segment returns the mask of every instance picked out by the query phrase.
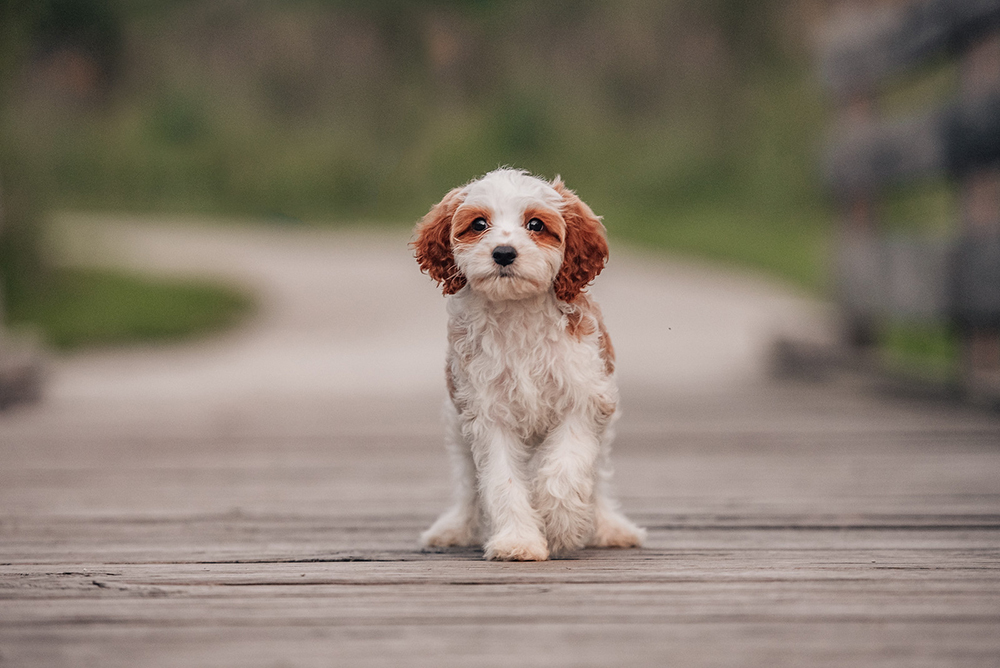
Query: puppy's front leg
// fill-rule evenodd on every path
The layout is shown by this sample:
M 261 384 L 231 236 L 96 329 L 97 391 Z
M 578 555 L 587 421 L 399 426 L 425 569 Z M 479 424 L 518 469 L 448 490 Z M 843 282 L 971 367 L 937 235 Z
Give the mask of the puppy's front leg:
M 548 560 L 549 553 L 540 518 L 530 502 L 530 493 L 526 483 L 524 470 L 526 457 L 525 446 L 509 431 L 495 424 L 490 425 L 474 419 L 468 426 L 473 455 L 478 473 L 480 497 L 489 522 L 489 537 L 484 546 L 485 558 L 499 560 L 535 561 Z
M 480 531 L 480 514 L 475 466 L 470 448 L 463 435 L 459 416 L 454 406 L 449 402 L 446 407 L 447 427 L 446 446 L 453 464 L 455 489 L 455 500 L 453 506 L 442 514 L 427 531 L 421 534 L 421 542 L 424 547 L 472 546 L 481 544 Z
M 542 447 L 535 490 L 535 504 L 543 519 L 550 549 L 555 554 L 581 548 L 594 531 L 595 512 L 594 503 L 597 459 L 600 453 L 600 440 L 597 424 L 584 410 L 570 414 L 548 437 Z

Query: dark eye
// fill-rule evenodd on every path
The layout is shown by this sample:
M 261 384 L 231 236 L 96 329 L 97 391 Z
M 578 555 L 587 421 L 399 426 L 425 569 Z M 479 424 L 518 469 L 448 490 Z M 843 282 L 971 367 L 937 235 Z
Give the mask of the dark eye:
M 488 223 L 485 219 L 480 217 L 472 221 L 470 227 L 473 231 L 480 232 L 484 231 L 488 227 Z
M 527 230 L 534 232 L 541 232 L 545 230 L 545 226 L 543 222 L 536 218 L 532 218 L 527 225 Z

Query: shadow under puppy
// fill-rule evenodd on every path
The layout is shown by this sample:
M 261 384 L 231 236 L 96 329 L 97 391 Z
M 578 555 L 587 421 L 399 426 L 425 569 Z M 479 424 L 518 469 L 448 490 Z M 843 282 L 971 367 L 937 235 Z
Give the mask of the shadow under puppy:
M 598 216 L 557 178 L 549 183 L 520 170 L 499 169 L 450 192 L 418 223 L 413 247 L 420 268 L 439 283 L 448 299 L 448 351 L 446 360 L 448 446 L 456 467 L 456 501 L 420 538 L 425 547 L 483 545 L 487 560 L 541 560 L 583 547 L 631 547 L 640 545 L 646 534 L 617 510 L 608 493 L 611 426 L 617 415 L 618 390 L 614 377 L 614 352 L 598 306 L 584 289 L 602 270 L 609 254 L 603 226 Z

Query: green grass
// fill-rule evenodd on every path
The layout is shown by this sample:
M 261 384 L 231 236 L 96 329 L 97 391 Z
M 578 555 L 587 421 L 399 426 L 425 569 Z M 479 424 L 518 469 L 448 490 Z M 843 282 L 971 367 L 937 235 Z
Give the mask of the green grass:
M 823 294 L 827 287 L 826 267 L 830 241 L 823 217 L 813 212 L 776 214 L 773 218 L 763 219 L 757 214 L 744 212 L 736 208 L 701 206 L 654 224 L 629 217 L 614 226 L 610 235 L 643 246 L 680 252 L 727 264 L 746 267 L 774 276 L 818 294 Z
M 45 341 L 57 349 L 67 351 L 90 347 L 110 346 L 145 341 L 173 341 L 217 331 L 238 323 L 250 313 L 253 307 L 252 300 L 236 290 L 196 281 L 156 279 L 103 269 L 58 269 L 51 275 L 44 288 L 30 299 L 23 299 L 9 305 L 10 322 L 15 325 L 29 325 L 38 329 Z
M 960 354 L 959 343 L 950 327 L 945 324 L 925 324 L 919 325 L 910 323 L 888 322 L 881 329 L 879 338 L 885 361 L 889 367 L 912 377 L 939 382 L 951 382 L 957 377 Z

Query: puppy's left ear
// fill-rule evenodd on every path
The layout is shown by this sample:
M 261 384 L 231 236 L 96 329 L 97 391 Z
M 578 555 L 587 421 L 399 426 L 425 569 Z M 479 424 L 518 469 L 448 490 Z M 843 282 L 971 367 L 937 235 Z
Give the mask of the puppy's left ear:
M 414 249 L 416 259 L 422 271 L 440 284 L 444 295 L 454 294 L 466 284 L 466 278 L 460 273 L 453 256 L 451 244 L 451 224 L 454 213 L 461 202 L 460 194 L 464 188 L 459 187 L 452 190 L 422 218 L 415 228 L 416 238 L 410 245 Z
M 565 247 L 563 262 L 554 282 L 555 293 L 558 299 L 571 303 L 576 297 L 603 269 L 608 257 L 608 248 L 604 227 L 599 217 L 572 191 L 567 188 L 557 176 L 552 185 L 563 197 L 561 213 L 566 224 Z

